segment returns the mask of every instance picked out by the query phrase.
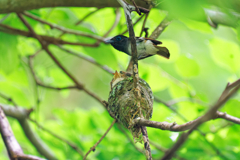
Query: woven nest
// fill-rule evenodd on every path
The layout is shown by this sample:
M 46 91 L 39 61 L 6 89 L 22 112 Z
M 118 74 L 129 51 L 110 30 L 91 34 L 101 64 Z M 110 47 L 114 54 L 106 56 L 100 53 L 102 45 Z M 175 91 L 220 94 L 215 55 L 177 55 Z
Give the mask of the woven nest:
M 133 78 L 130 76 L 124 76 L 124 78 L 122 78 L 113 86 L 109 96 L 108 103 L 109 103 L 108 108 L 109 114 L 116 117 L 112 117 L 115 118 L 125 127 L 130 130 L 134 138 L 137 142 L 141 142 L 142 140 L 140 127 L 131 125 L 131 121 L 136 118 L 139 117 L 147 119 L 150 119 L 152 116 L 153 106 L 152 108 L 153 102 L 153 97 L 151 89 L 147 82 L 142 79 L 139 79 L 139 83 L 138 90 L 141 95 L 140 96 L 136 96 L 136 90 L 134 87 L 133 82 Z M 140 101 L 140 106 L 139 104 Z

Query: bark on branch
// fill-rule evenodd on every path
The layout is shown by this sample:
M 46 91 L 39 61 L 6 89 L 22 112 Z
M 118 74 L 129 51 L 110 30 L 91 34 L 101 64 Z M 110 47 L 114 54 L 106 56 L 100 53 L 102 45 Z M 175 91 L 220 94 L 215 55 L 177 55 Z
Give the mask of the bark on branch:
M 25 159 L 32 160 L 44 160 L 41 158 L 29 155 L 25 155 L 22 150 L 22 149 L 16 139 L 11 128 L 7 119 L 0 105 L 0 132 L 3 140 L 7 149 L 10 159 L 27 160 Z
M 17 119 L 22 127 L 23 131 L 30 141 L 38 151 L 41 154 L 48 159 L 56 159 L 55 155 L 53 153 L 49 148 L 39 137 L 32 129 L 30 126 L 29 121 L 28 123 L 27 118 L 28 116 L 30 111 L 22 108 L 20 107 L 16 108 L 14 107 L 2 104 L 0 104 L 0 108 L 2 108 L 2 109 L 6 115 L 11 117 Z

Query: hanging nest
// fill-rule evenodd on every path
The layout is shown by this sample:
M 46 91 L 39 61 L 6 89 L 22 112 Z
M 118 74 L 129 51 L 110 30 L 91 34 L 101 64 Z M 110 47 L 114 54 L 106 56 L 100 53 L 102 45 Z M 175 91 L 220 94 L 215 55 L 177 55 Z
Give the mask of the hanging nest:
M 135 141 L 137 142 L 141 142 L 142 140 L 142 136 L 140 127 L 131 125 L 131 121 L 136 118 L 139 117 L 147 119 L 150 119 L 152 116 L 153 107 L 152 109 L 153 102 L 153 98 L 152 91 L 150 87 L 147 82 L 142 79 L 139 79 L 139 83 L 137 89 L 134 88 L 133 79 L 133 77 L 128 73 L 121 71 L 120 70 L 120 74 L 116 71 L 114 75 L 114 77 L 111 83 L 111 89 L 110 94 L 108 100 L 108 111 L 112 117 L 118 120 L 118 122 L 122 123 L 123 126 L 130 130 L 132 134 Z M 138 94 L 139 96 L 136 95 Z

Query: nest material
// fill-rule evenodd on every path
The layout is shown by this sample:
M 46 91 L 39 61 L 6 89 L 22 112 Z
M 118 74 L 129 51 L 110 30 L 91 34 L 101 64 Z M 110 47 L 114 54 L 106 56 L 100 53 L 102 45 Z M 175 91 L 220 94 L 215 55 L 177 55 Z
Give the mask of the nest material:
M 124 77 L 118 82 L 113 86 L 109 96 L 108 103 L 109 103 L 108 108 L 110 115 L 115 116 L 116 119 L 123 124 L 124 127 L 128 128 L 131 132 L 134 138 L 137 142 L 141 142 L 142 140 L 140 127 L 131 125 L 131 121 L 136 118 L 139 117 L 147 119 L 150 119 L 152 116 L 153 106 L 152 108 L 153 102 L 153 98 L 152 91 L 150 87 L 147 82 L 142 79 L 139 79 L 139 86 L 138 88 L 140 91 L 141 96 L 136 96 L 136 91 L 133 84 L 133 78 L 131 77 Z M 140 105 L 136 103 L 140 102 Z

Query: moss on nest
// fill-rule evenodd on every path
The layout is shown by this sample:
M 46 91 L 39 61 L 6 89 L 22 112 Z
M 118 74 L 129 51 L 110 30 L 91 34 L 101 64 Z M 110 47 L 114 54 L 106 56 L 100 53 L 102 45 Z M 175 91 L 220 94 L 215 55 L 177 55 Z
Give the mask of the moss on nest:
M 141 93 L 140 99 L 137 99 L 136 92 L 133 83 L 133 78 L 131 77 L 125 77 L 125 78 L 117 83 L 113 86 L 112 85 L 112 89 L 110 92 L 108 102 L 109 103 L 108 108 L 110 115 L 114 115 L 117 120 L 121 123 L 122 123 L 124 127 L 128 128 L 131 132 L 133 136 L 136 141 L 141 142 L 142 140 L 140 127 L 136 126 L 133 126 L 130 124 L 132 120 L 138 117 L 149 119 L 152 117 L 152 113 L 153 109 L 152 107 L 153 103 L 153 98 L 151 89 L 147 82 L 142 79 L 139 79 L 139 83 L 140 95 Z M 136 103 L 140 101 L 140 108 L 138 104 Z

